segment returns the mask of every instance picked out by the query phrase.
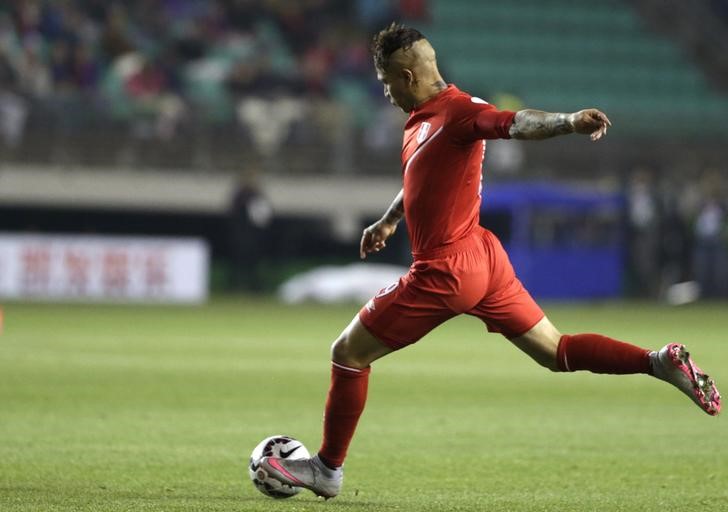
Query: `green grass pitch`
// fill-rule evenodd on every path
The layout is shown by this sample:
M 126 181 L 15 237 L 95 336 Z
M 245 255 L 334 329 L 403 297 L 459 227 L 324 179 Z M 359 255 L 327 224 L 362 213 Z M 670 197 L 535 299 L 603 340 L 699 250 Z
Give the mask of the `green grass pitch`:
M 465 317 L 447 323 L 414 346 L 377 362 L 372 373 L 368 405 L 350 451 L 343 494 L 325 503 L 308 492 L 279 502 L 259 494 L 247 479 L 247 455 L 262 438 L 276 433 L 294 435 L 315 452 L 320 439 L 322 409 L 329 377 L 328 346 L 357 310 L 357 306 L 280 306 L 270 300 L 223 298 L 201 307 L 155 307 L 5 304 L 5 331 L 0 337 L 0 511 L 15 511 L 383 511 L 630 511 L 728 511 L 728 438 L 723 418 L 709 418 L 673 388 L 646 376 L 604 376 L 587 373 L 555 374 L 537 366 L 498 335 L 486 334 L 478 320 Z M 546 306 L 548 315 L 563 332 L 598 332 L 653 348 L 672 340 L 686 342 L 700 365 L 728 390 L 728 304 L 716 303 L 674 309 L 639 303 Z

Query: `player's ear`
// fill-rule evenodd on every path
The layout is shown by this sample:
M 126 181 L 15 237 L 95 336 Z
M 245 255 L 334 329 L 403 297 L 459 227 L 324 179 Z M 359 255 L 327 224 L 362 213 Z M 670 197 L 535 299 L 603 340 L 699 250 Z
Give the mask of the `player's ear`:
M 413 86 L 416 82 L 415 76 L 411 70 L 407 68 L 402 68 L 401 73 L 402 78 L 407 86 Z

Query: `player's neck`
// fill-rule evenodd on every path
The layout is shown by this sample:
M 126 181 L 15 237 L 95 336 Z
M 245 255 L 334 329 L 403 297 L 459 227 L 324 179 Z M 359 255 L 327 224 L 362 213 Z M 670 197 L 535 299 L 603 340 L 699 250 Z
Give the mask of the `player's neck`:
M 447 88 L 447 85 L 440 75 L 429 80 L 423 80 L 424 85 L 416 98 L 416 107 L 426 102 L 434 97 Z

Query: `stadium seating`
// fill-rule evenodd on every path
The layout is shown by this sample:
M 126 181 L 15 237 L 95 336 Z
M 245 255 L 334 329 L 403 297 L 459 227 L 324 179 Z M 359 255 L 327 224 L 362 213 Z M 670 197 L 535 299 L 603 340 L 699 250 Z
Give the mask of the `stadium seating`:
M 491 98 L 501 93 L 515 94 L 529 107 L 560 111 L 585 106 L 597 106 L 607 111 L 618 129 L 613 135 L 702 135 L 706 130 L 706 121 L 725 130 L 728 126 L 728 97 L 714 89 L 691 59 L 677 43 L 651 30 L 629 3 L 618 1 L 600 3 L 571 0 L 525 0 L 514 4 L 501 2 L 461 0 L 433 1 L 433 22 L 427 33 L 437 50 L 446 77 L 472 92 Z

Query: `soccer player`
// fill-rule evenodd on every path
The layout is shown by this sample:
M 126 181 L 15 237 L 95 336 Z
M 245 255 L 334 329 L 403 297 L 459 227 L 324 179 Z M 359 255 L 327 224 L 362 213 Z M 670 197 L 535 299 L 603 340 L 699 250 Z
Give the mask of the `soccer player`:
M 295 460 L 263 458 L 260 471 L 284 483 L 309 489 L 326 498 L 337 496 L 342 486 L 344 458 L 365 404 L 371 362 L 414 343 L 438 325 L 463 312 L 481 318 L 489 331 L 500 333 L 537 362 L 552 371 L 569 372 L 580 370 L 610 374 L 647 374 L 669 382 L 690 397 L 705 412 L 714 416 L 721 410 L 720 396 L 714 382 L 693 363 L 684 345 L 671 343 L 657 352 L 596 334 L 561 335 L 520 283 L 499 240 L 479 223 L 482 163 L 487 139 L 541 139 L 572 133 L 589 135 L 593 142 L 602 138 L 611 124 L 605 113 L 593 108 L 570 113 L 549 113 L 535 110 L 503 111 L 444 82 L 438 70 L 434 49 L 419 31 L 394 23 L 374 36 L 372 47 L 377 75 L 390 102 L 410 114 L 405 126 L 402 154 L 403 187 L 381 219 L 364 230 L 360 245 L 360 257 L 382 250 L 405 216 L 414 261 L 407 274 L 396 283 L 380 291 L 360 311 L 333 344 L 331 383 L 325 408 L 322 446 L 312 459 Z

